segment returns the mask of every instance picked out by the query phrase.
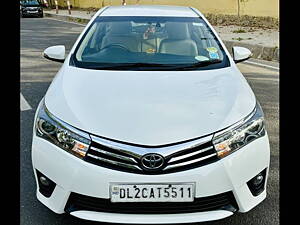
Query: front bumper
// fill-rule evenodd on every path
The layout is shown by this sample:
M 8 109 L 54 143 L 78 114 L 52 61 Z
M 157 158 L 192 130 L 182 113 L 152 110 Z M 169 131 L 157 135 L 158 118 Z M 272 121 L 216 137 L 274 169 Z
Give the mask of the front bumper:
M 24 16 L 39 16 L 43 15 L 43 11 L 23 11 L 22 14 Z
M 45 205 L 53 211 L 60 214 L 65 212 L 65 208 L 71 193 L 76 193 L 97 198 L 110 199 L 109 187 L 110 183 L 171 183 L 182 182 L 184 183 L 195 182 L 195 198 L 201 198 L 231 191 L 234 195 L 235 200 L 238 206 L 238 212 L 247 212 L 261 202 L 266 198 L 266 188 L 262 193 L 257 196 L 253 196 L 246 183 L 266 168 L 268 172 L 270 157 L 269 141 L 267 135 L 256 140 L 234 153 L 228 156 L 223 159 L 205 166 L 180 172 L 160 175 L 145 175 L 122 172 L 101 167 L 84 161 L 66 152 L 45 140 L 36 136 L 34 131 L 32 147 L 32 160 L 36 181 L 37 179 L 36 169 L 56 183 L 53 193 L 48 198 L 39 192 L 39 187 L 37 182 L 37 198 Z M 225 210 L 217 210 L 202 212 L 167 214 L 132 214 L 100 212 L 81 210 L 69 212 L 72 215 L 84 219 L 96 221 L 122 223 L 156 224 L 201 222 L 224 218 L 233 214 L 233 212 Z

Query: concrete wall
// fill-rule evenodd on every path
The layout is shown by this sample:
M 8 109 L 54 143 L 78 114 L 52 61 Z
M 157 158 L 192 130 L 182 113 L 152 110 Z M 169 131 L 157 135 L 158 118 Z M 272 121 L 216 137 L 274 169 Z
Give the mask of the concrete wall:
M 279 0 L 240 0 L 240 15 L 244 15 L 263 16 L 268 16 L 276 18 L 279 18 Z
M 264 16 L 265 17 L 267 16 L 275 18 L 279 18 L 279 0 L 139 0 L 140 4 L 151 4 L 170 5 L 174 5 L 191 6 L 196 8 L 200 10 L 203 14 L 209 13 L 213 14 L 234 15 Z M 83 8 L 87 8 L 91 7 L 100 8 L 107 5 L 120 5 L 123 0 L 70 0 L 71 4 L 75 7 Z M 137 0 L 126 0 L 127 4 L 136 4 Z M 66 6 L 66 0 L 59 0 L 59 4 L 62 6 Z
M 89 7 L 97 8 L 101 8 L 103 6 L 104 0 L 70 0 L 70 2 L 73 7 L 84 8 L 91 8 Z M 62 6 L 66 7 L 67 5 L 66 0 L 58 0 L 59 5 Z

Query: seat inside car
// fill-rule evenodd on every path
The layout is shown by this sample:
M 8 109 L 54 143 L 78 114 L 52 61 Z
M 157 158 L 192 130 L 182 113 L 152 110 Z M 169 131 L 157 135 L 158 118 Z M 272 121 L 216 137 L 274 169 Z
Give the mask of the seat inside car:
M 107 34 L 104 37 L 102 42 L 102 46 L 101 48 L 114 44 L 123 46 L 129 50 L 135 52 L 136 52 L 141 49 L 140 48 L 138 40 L 136 36 L 131 32 L 132 30 L 132 26 L 130 22 L 129 21 L 126 21 L 122 22 L 112 22 L 109 26 Z
M 188 24 L 184 23 L 176 22 L 167 22 L 166 25 L 166 30 L 168 34 L 168 38 L 161 41 L 159 49 L 159 53 L 163 53 L 180 55 L 191 56 L 197 56 L 198 54 L 197 46 L 195 42 L 191 39 L 188 27 Z

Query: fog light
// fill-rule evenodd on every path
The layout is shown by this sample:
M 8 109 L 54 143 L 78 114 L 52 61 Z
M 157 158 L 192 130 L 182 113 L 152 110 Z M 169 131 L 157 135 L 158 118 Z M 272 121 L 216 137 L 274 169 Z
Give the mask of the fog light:
M 36 171 L 38 184 L 39 188 L 39 192 L 46 197 L 49 198 L 52 194 L 55 188 L 56 184 L 46 176 L 37 170 Z
M 266 170 L 268 169 L 264 169 L 263 171 L 258 174 L 249 181 L 247 183 L 248 187 L 251 192 L 253 196 L 257 196 L 264 191 L 265 187 L 266 175 Z
M 40 179 L 41 184 L 46 185 L 44 186 L 49 186 L 50 184 L 47 178 L 43 176 L 41 176 Z
M 264 176 L 260 174 L 258 175 L 254 178 L 253 183 L 255 186 L 260 186 L 258 185 L 262 184 L 263 180 L 264 180 Z

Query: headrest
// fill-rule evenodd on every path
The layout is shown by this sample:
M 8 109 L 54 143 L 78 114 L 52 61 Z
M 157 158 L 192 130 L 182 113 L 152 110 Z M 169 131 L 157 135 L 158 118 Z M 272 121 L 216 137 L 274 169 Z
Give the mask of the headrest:
M 112 22 L 110 23 L 108 32 L 111 34 L 115 35 L 118 34 L 118 35 L 127 34 L 131 32 L 132 28 L 132 26 L 130 22 L 128 21 L 121 22 L 117 21 L 119 22 Z
M 166 25 L 166 30 L 168 34 L 168 38 L 171 39 L 190 39 L 189 29 L 188 28 L 188 24 L 183 22 L 167 22 Z

